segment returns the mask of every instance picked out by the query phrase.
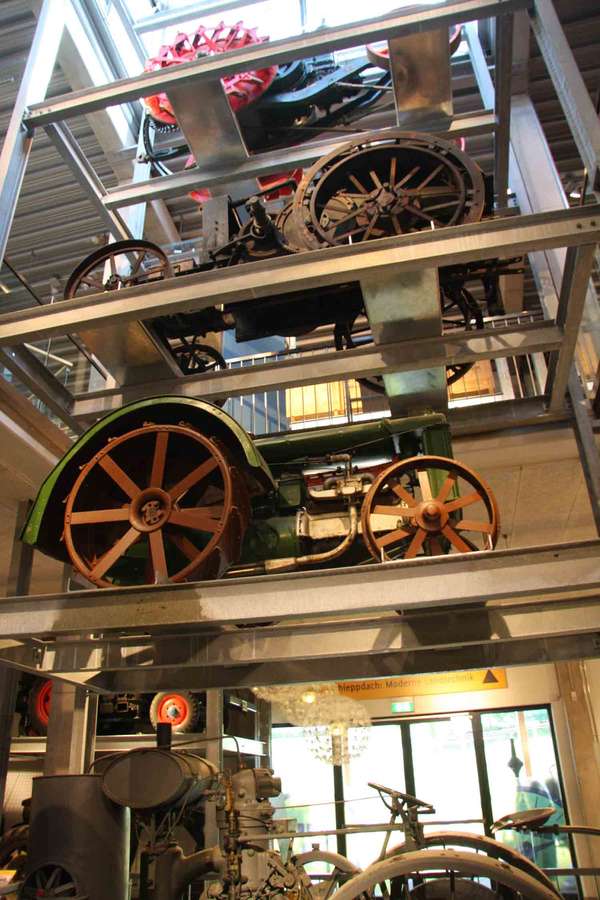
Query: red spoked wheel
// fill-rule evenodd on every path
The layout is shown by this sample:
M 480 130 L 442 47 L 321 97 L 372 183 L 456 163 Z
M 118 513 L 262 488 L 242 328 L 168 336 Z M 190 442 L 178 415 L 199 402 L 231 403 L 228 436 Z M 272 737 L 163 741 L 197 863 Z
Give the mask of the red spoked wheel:
M 149 714 L 152 725 L 156 728 L 157 724 L 170 724 L 175 732 L 191 732 L 197 724 L 199 716 L 199 706 L 197 698 L 189 691 L 181 692 L 162 692 L 155 695 L 151 704 Z
M 361 517 L 363 540 L 376 561 L 441 555 L 455 551 L 461 553 L 494 549 L 499 529 L 499 514 L 495 498 L 489 486 L 472 470 L 453 459 L 435 456 L 419 456 L 393 463 L 376 478 L 363 502 Z
M 53 680 L 47 679 L 34 684 L 30 692 L 28 702 L 28 708 L 30 724 L 34 731 L 40 735 L 46 735 L 49 720 L 50 708 Z
M 66 500 L 64 523 L 64 540 L 73 566 L 91 582 L 101 587 L 119 584 L 150 584 L 185 581 L 194 578 L 219 578 L 238 557 L 250 512 L 247 486 L 226 450 L 213 440 L 184 423 L 177 425 L 148 424 L 110 440 L 81 470 Z
M 193 60 L 203 56 L 208 56 L 268 41 L 268 37 L 258 37 L 257 30 L 245 27 L 241 21 L 231 26 L 221 23 L 215 27 L 200 26 L 192 36 L 182 33 L 178 34 L 173 44 L 163 46 L 157 55 L 146 62 L 145 71 L 154 71 Z M 271 66 L 259 70 L 236 73 L 221 79 L 231 107 L 234 112 L 254 101 L 266 91 L 273 81 L 277 72 L 277 66 Z M 172 125 L 177 123 L 171 104 L 165 92 L 143 99 L 151 115 L 160 122 Z

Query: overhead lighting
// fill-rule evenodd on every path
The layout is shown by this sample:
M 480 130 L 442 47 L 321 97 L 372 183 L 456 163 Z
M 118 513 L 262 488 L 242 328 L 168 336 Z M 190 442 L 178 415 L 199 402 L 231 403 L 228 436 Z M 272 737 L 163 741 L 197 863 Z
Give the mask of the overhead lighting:
M 581 192 L 578 190 L 573 190 L 569 193 L 569 197 L 572 199 L 581 199 Z
M 4 283 L 0 281 L 0 290 L 5 294 L 9 294 L 11 291 Z

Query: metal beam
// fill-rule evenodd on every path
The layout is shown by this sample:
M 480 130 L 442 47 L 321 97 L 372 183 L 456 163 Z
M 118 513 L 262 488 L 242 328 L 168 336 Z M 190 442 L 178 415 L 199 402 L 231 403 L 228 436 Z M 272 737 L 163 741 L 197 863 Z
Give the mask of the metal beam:
M 495 664 L 517 664 L 600 655 L 600 606 L 596 597 L 573 601 L 540 602 L 536 598 L 522 603 L 427 613 L 414 613 L 368 620 L 289 625 L 239 631 L 229 630 L 219 634 L 138 639 L 137 646 L 128 646 L 124 640 L 105 638 L 97 641 L 93 652 L 87 644 L 74 644 L 70 653 L 63 654 L 49 644 L 36 655 L 27 645 L 1 652 L 5 661 L 37 674 L 68 679 L 87 673 L 89 690 L 146 692 L 176 688 L 198 689 L 306 681 L 308 663 L 312 680 L 337 680 L 352 677 L 384 676 Z M 102 667 L 94 668 L 95 660 L 102 660 Z
M 585 245 L 577 248 L 569 248 L 567 252 L 559 299 L 557 315 L 557 324 L 563 328 L 565 336 L 559 351 L 552 354 L 549 363 L 545 392 L 549 399 L 549 410 L 557 410 L 564 405 L 568 382 L 589 282 L 595 257 L 596 245 Z
M 364 132 L 349 133 L 345 135 L 339 135 L 333 140 L 315 142 L 253 155 L 247 161 L 228 167 L 226 171 L 221 166 L 209 167 L 203 162 L 202 169 L 194 168 L 170 175 L 120 186 L 108 190 L 102 200 L 107 209 L 114 209 L 153 199 L 165 199 L 181 195 L 198 188 L 212 188 L 222 184 L 242 182 L 248 179 L 287 171 L 298 167 L 305 168 L 311 165 L 322 156 L 327 155 L 340 146 L 340 141 L 351 141 L 364 136 Z M 493 132 L 496 127 L 496 118 L 493 112 L 486 110 L 450 119 L 446 122 L 428 124 L 428 130 L 443 137 L 470 136 Z M 379 135 L 384 138 L 387 129 L 382 129 Z
M 600 121 L 572 51 L 570 47 L 551 0 L 535 0 L 531 14 L 531 25 L 547 68 L 579 152 L 587 171 L 590 185 L 594 191 L 600 191 Z
M 156 747 L 156 737 L 155 733 L 148 734 L 97 736 L 95 744 L 96 753 L 112 753 L 127 752 L 133 749 Z M 42 756 L 46 753 L 46 738 L 39 736 L 19 736 L 13 738 L 10 753 L 11 758 L 17 757 Z M 225 736 L 222 743 L 224 752 L 229 753 L 236 753 L 236 740 L 240 746 L 240 752 L 245 755 L 265 756 L 265 741 L 241 737 L 234 738 Z M 173 732 L 172 737 L 172 745 L 185 744 L 192 738 L 198 738 L 198 746 L 202 745 L 203 732 L 194 734 Z
M 556 350 L 562 342 L 562 330 L 549 321 L 504 329 L 492 329 L 486 332 L 450 333 L 440 337 L 376 345 L 339 352 L 333 351 L 317 355 L 304 354 L 298 357 L 250 367 L 233 368 L 209 374 L 127 386 L 86 396 L 76 401 L 73 412 L 76 417 L 96 416 L 119 405 L 149 396 L 168 395 L 195 397 L 211 400 L 240 396 L 297 386 L 318 384 L 373 375 L 419 371 L 452 364 Z
M 510 111 L 512 87 L 513 27 L 513 15 L 504 15 L 498 17 L 496 21 L 495 62 L 495 75 L 494 109 L 498 122 L 498 127 L 494 137 L 494 187 L 498 206 L 504 208 L 507 204 L 508 172 L 509 164 Z
M 132 78 L 54 98 L 50 101 L 31 105 L 25 120 L 28 127 L 37 127 L 160 92 L 196 80 L 221 78 L 236 72 L 254 70 L 320 54 L 434 28 L 448 27 L 454 24 L 516 11 L 529 6 L 529 0 L 458 0 L 433 8 L 424 8 L 387 16 L 345 26 L 320 29 L 312 33 L 255 45 L 153 72 L 148 72 Z
M 487 220 L 479 223 L 370 241 L 343 248 L 329 248 L 207 272 L 186 275 L 155 283 L 68 300 L 54 305 L 0 315 L 0 345 L 20 343 L 57 334 L 70 333 L 128 319 L 149 319 L 178 312 L 204 309 L 214 305 L 251 300 L 374 276 L 378 271 L 428 268 L 493 257 L 517 256 L 533 250 L 593 243 L 600 239 L 600 205 L 554 211 L 537 215 Z
M 95 210 L 115 240 L 124 240 L 131 239 L 133 235 L 118 212 L 108 209 L 103 202 L 106 191 L 101 181 L 68 127 L 65 123 L 55 123 L 47 126 L 45 130 L 59 154 L 71 171 L 75 179 L 85 191 Z
M 36 356 L 23 346 L 0 348 L 0 363 L 8 369 L 20 383 L 26 387 L 38 398 L 63 422 L 71 428 L 76 433 L 81 433 L 83 426 L 72 416 L 73 397 L 63 384 L 50 372 Z
M 455 605 L 480 607 L 483 602 L 532 598 L 539 600 L 557 597 L 572 599 L 598 595 L 600 588 L 600 540 L 543 547 L 490 551 L 320 571 L 305 570 L 294 573 L 193 583 L 81 591 L 42 596 L 9 598 L 0 603 L 0 640 L 112 632 L 136 635 L 168 626 L 169 634 L 200 630 L 201 626 L 225 626 L 269 620 L 281 623 L 309 616 L 316 619 L 321 617 L 437 608 L 447 611 Z M 145 657 L 134 649 L 145 643 L 143 639 L 126 640 L 131 664 L 142 666 Z M 94 668 L 94 640 L 88 641 L 90 668 Z
M 33 134 L 23 126 L 23 118 L 26 108 L 37 100 L 44 98 L 52 75 L 64 26 L 65 0 L 43 0 L 32 42 L 0 155 L 0 264 L 3 259 L 33 139 Z
M 534 598 L 516 603 L 474 604 L 469 608 L 403 612 L 402 622 L 394 615 L 369 619 L 338 621 L 325 620 L 308 624 L 296 623 L 240 630 L 212 631 L 208 634 L 139 637 L 128 639 L 117 637 L 103 637 L 93 641 L 59 641 L 24 649 L 18 647 L 0 652 L 4 661 L 18 660 L 21 666 L 34 659 L 41 676 L 80 672 L 114 672 L 161 669 L 218 668 L 230 664 L 255 667 L 280 660 L 289 663 L 305 661 L 338 661 L 342 658 L 461 647 L 500 640 L 543 639 L 560 636 L 569 637 L 600 632 L 600 605 L 596 595 L 578 600 L 539 600 Z

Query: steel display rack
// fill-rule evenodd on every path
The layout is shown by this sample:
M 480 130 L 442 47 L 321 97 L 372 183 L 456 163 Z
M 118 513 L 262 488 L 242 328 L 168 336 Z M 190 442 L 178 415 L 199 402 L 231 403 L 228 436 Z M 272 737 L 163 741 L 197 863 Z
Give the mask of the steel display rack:
M 45 100 L 60 35 L 62 0 L 43 0 L 29 60 L 0 159 L 0 257 L 5 247 L 35 130 L 45 128 L 112 233 L 121 239 L 132 234 L 120 211 L 131 205 L 172 197 L 202 186 L 218 190 L 254 177 L 310 163 L 335 146 L 330 140 L 249 156 L 231 130 L 231 114 L 219 80 L 223 75 L 464 22 L 483 109 L 474 114 L 430 120 L 426 130 L 445 135 L 493 134 L 496 192 L 502 206 L 510 179 L 523 215 L 254 263 L 0 315 L 0 345 L 12 368 L 61 419 L 76 431 L 103 412 L 135 398 L 160 392 L 213 399 L 361 376 L 539 352 L 550 353 L 549 376 L 543 396 L 452 411 L 449 420 L 462 433 L 568 421 L 575 429 L 594 515 L 600 534 L 600 465 L 590 412 L 573 360 L 582 313 L 594 310 L 589 283 L 600 231 L 600 204 L 568 209 L 529 97 L 511 94 L 514 22 L 533 30 L 594 190 L 600 188 L 600 124 L 550 0 L 463 0 L 255 46 Z M 600 654 L 599 541 L 324 571 L 181 585 L 68 592 L 42 597 L 15 596 L 0 605 L 0 662 L 32 673 L 56 677 L 95 692 L 159 690 L 163 687 L 211 688 L 306 680 L 308 658 L 311 678 L 322 679 L 590 657 Z M 238 302 L 350 280 L 366 283 L 403 271 L 533 252 L 532 269 L 553 282 L 544 322 L 372 346 L 197 376 L 178 377 L 73 396 L 22 345 L 29 340 L 59 335 L 214 305 L 234 298 Z M 190 88 L 212 105 L 224 131 L 209 136 L 213 147 L 227 136 L 227 164 L 220 166 L 190 122 L 184 132 L 204 168 L 105 189 L 75 141 L 64 121 L 164 90 L 183 97 Z M 495 22 L 495 85 L 479 42 L 477 19 Z M 137 33 L 122 2 L 115 3 L 133 37 Z M 240 621 L 256 627 L 237 630 Z

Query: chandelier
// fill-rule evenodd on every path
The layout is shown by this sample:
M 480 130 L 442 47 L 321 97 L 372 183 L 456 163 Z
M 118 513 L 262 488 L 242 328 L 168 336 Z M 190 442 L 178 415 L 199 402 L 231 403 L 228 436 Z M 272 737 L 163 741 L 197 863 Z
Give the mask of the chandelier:
M 278 704 L 291 724 L 303 727 L 308 749 L 315 758 L 328 764 L 341 765 L 365 752 L 369 743 L 371 721 L 365 706 L 349 697 L 340 694 L 335 684 L 305 684 L 252 688 L 258 697 Z

